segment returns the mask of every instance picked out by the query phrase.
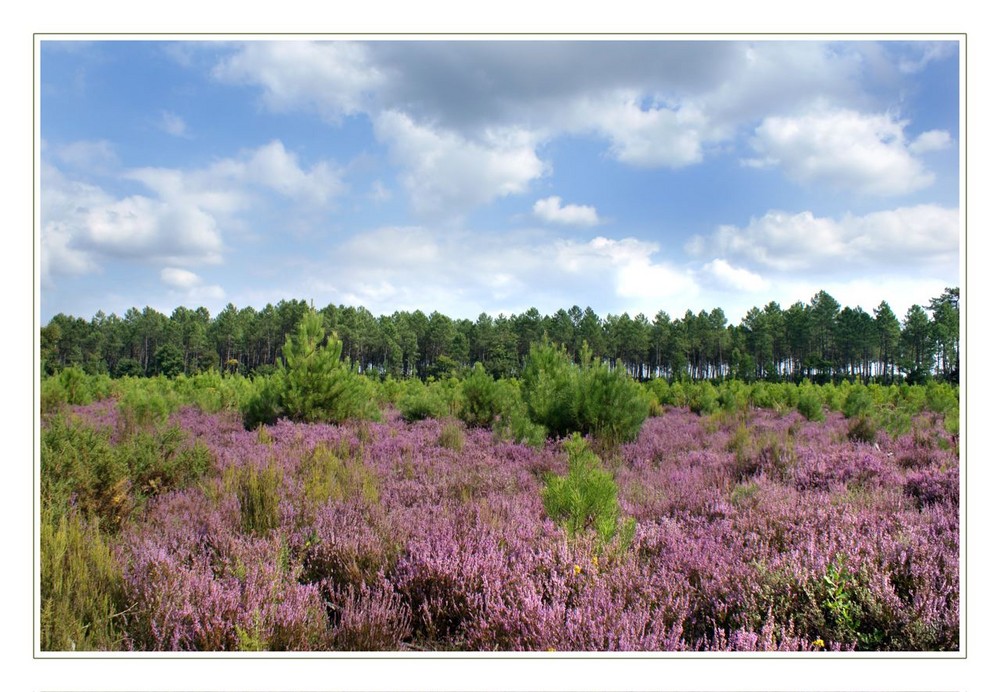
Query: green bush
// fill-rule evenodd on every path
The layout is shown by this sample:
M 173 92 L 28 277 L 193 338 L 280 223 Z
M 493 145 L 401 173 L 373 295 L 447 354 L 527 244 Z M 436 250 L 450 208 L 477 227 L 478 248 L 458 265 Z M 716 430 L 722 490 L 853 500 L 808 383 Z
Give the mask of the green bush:
M 500 413 L 493 425 L 494 436 L 498 439 L 511 441 L 528 445 L 539 449 L 544 445 L 547 434 L 544 427 L 532 421 L 529 416 L 527 406 L 522 398 L 519 381 L 513 380 L 499 380 L 497 384 L 497 400 Z
M 622 367 L 610 368 L 592 355 L 586 342 L 581 349 L 580 358 L 582 366 L 575 365 L 565 349 L 546 341 L 531 346 L 522 381 L 522 391 L 528 414 L 532 422 L 543 427 L 550 437 L 562 437 L 575 432 L 593 435 L 603 446 L 614 446 L 626 441 L 634 440 L 651 409 L 651 403 L 645 389 L 631 379 Z
M 83 516 L 93 515 L 115 525 L 128 510 L 126 499 L 130 488 L 127 459 L 116 453 L 110 442 L 110 430 L 95 429 L 77 422 L 64 415 L 57 415 L 48 421 L 41 431 L 40 458 L 40 493 L 42 504 L 59 515 L 69 511 L 71 497 Z
M 349 363 L 341 360 L 342 342 L 331 336 L 328 340 L 320 314 L 310 310 L 302 318 L 295 333 L 287 336 L 282 352 L 283 360 L 274 375 L 266 379 L 244 406 L 244 424 L 249 430 L 261 423 L 269 423 L 280 417 L 302 422 L 328 422 L 339 423 L 349 419 L 376 419 L 378 415 L 373 388 L 367 379 L 354 372 Z
M 818 388 L 806 385 L 799 392 L 797 407 L 798 412 L 808 420 L 818 422 L 823 421 L 825 417 L 823 405 L 823 399 Z
M 431 418 L 436 419 L 446 417 L 449 413 L 449 401 L 440 383 L 423 384 L 415 380 L 408 388 L 407 392 L 399 399 L 399 407 L 402 417 L 409 422 Z
M 461 384 L 461 390 L 463 398 L 459 416 L 468 425 L 476 427 L 491 427 L 500 412 L 496 381 L 488 374 L 482 364 L 477 361 L 471 372 Z
M 42 510 L 40 529 L 40 649 L 47 651 L 103 651 L 120 649 L 123 638 L 124 586 L 122 571 L 97 524 L 78 512 L 64 513 Z
M 649 401 L 642 387 L 631 379 L 622 367 L 610 368 L 606 367 L 596 359 L 591 359 L 585 348 L 583 357 L 585 364 L 579 376 L 579 412 L 578 416 L 581 432 L 592 434 L 603 445 L 615 446 L 636 438 L 642 425 L 649 413 Z
M 618 488 L 611 473 L 602 469 L 600 458 L 588 448 L 587 442 L 577 433 L 563 442 L 563 446 L 569 458 L 569 470 L 566 476 L 552 475 L 547 478 L 542 493 L 543 504 L 548 516 L 565 528 L 571 538 L 587 531 L 594 531 L 601 544 L 607 544 L 617 537 L 621 546 L 630 542 L 635 530 L 635 520 L 622 520 L 618 499 Z
M 878 427 L 873 419 L 866 413 L 854 417 L 849 425 L 847 436 L 849 440 L 869 444 L 874 444 L 877 440 Z
M 691 412 L 704 416 L 713 414 L 719 409 L 718 392 L 712 384 L 707 382 L 702 382 L 697 384 L 691 394 L 688 405 Z
M 275 464 L 270 463 L 261 467 L 249 465 L 241 467 L 229 467 L 222 476 L 225 490 L 236 495 L 240 508 L 241 529 L 246 533 L 265 534 L 278 527 L 280 520 L 280 490 L 283 480 L 282 470 Z
M 531 420 L 545 427 L 550 436 L 561 437 L 580 429 L 578 416 L 580 405 L 579 371 L 564 348 L 558 347 L 549 340 L 530 345 L 529 353 L 522 376 L 523 394 Z
M 850 390 L 844 400 L 842 407 L 843 412 L 846 417 L 851 418 L 870 413 L 874 406 L 873 400 L 868 388 L 860 385 L 855 385 Z

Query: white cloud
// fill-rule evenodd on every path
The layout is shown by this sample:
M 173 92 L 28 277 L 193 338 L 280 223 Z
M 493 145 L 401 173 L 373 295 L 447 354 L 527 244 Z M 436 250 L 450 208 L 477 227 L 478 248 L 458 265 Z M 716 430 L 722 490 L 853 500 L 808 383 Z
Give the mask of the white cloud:
M 179 300 L 186 304 L 218 303 L 225 298 L 225 292 L 220 285 L 206 285 L 200 276 L 188 270 L 175 267 L 165 267 L 160 272 L 160 278 L 170 289 L 169 294 L 175 301 Z
M 725 260 L 716 258 L 702 268 L 703 274 L 723 289 L 733 289 L 746 292 L 761 292 L 771 284 L 760 275 L 743 268 L 735 267 Z
M 572 241 L 560 241 L 556 246 L 553 267 L 567 274 L 596 279 L 603 276 L 612 278 L 613 291 L 618 298 L 626 299 L 629 304 L 648 310 L 651 306 L 662 305 L 667 301 L 674 302 L 681 296 L 692 296 L 698 294 L 697 286 L 692 276 L 687 272 L 662 262 L 655 262 L 652 257 L 660 249 L 657 244 L 630 238 L 616 240 L 598 236 L 585 244 Z
M 286 111 L 300 108 L 315 111 L 334 122 L 342 117 L 366 110 L 372 94 L 386 81 L 382 69 L 371 62 L 368 48 L 363 44 L 341 41 L 307 42 L 262 40 L 246 43 L 216 66 L 212 75 L 224 82 L 261 85 L 265 103 L 274 110 Z
M 947 149 L 952 143 L 951 136 L 947 131 L 939 130 L 932 130 L 920 134 L 908 147 L 912 153 L 917 154 Z
M 746 227 L 721 226 L 709 237 L 694 237 L 686 249 L 694 255 L 714 254 L 753 264 L 763 269 L 826 275 L 857 272 L 860 267 L 893 270 L 921 267 L 938 267 L 957 272 L 960 225 L 959 210 L 932 205 L 917 205 L 855 216 L 848 213 L 839 219 L 817 217 L 808 211 L 795 214 L 772 210 L 759 218 L 753 218 Z
M 166 267 L 160 271 L 161 280 L 168 285 L 174 288 L 185 289 L 189 289 L 200 284 L 201 280 L 198 275 L 188 270 L 172 267 Z
M 611 139 L 611 152 L 620 162 L 641 167 L 661 167 L 678 168 L 699 163 L 703 160 L 702 144 L 705 137 L 710 137 L 709 126 L 703 113 L 690 102 L 661 103 L 642 108 L 639 94 L 632 94 L 617 103 L 607 104 L 609 107 L 594 110 L 591 115 L 596 121 L 597 128 Z
M 547 222 L 561 224 L 579 226 L 593 226 L 599 224 L 600 220 L 594 207 L 571 204 L 563 205 L 560 196 L 551 196 L 546 198 L 537 200 L 534 204 L 532 209 L 534 216 Z
M 59 146 L 46 147 L 46 152 L 66 167 L 76 170 L 91 173 L 105 173 L 118 167 L 119 159 L 112 144 L 106 140 L 89 141 L 83 140 Z
M 924 42 L 912 45 L 913 50 L 899 60 L 899 68 L 901 72 L 908 74 L 920 72 L 931 63 L 954 54 L 958 47 L 958 41 L 948 42 Z
M 530 182 L 546 174 L 548 167 L 534 152 L 535 138 L 531 133 L 516 129 L 502 129 L 486 131 L 479 140 L 469 140 L 453 132 L 439 131 L 416 123 L 406 114 L 395 111 L 382 113 L 375 121 L 376 136 L 389 147 L 391 157 L 404 168 L 401 179 L 409 194 L 414 209 L 421 214 L 455 217 L 500 197 L 525 192 Z
M 799 117 L 767 117 L 756 130 L 751 144 L 763 157 L 750 163 L 779 165 L 792 179 L 802 183 L 815 183 L 867 194 L 886 196 L 907 194 L 931 185 L 935 177 L 908 150 L 904 130 L 906 123 L 887 115 L 861 113 L 849 110 L 815 112 Z
M 598 237 L 585 242 L 558 237 L 536 229 L 485 234 L 469 230 L 430 230 L 424 227 L 387 227 L 364 232 L 331 249 L 328 255 L 288 272 L 302 278 L 302 288 L 290 288 L 291 294 L 307 294 L 317 301 L 363 305 L 376 314 L 389 314 L 397 310 L 437 310 L 450 316 L 474 319 L 480 313 L 519 312 L 534 306 L 545 314 L 575 304 L 605 310 L 654 313 L 660 309 L 680 310 L 691 305 L 699 290 L 694 274 L 655 257 L 659 246 L 632 238 L 615 239 Z
M 280 141 L 275 140 L 255 150 L 244 163 L 235 165 L 232 171 L 234 179 L 255 183 L 276 191 L 289 198 L 305 199 L 322 205 L 332 196 L 343 192 L 344 186 L 337 172 L 326 162 L 317 163 L 307 171 L 300 167 L 296 156 L 286 150 Z
M 98 253 L 126 258 L 162 259 L 168 261 L 187 261 L 217 263 L 221 261 L 222 239 L 214 218 L 196 207 L 180 206 L 143 196 L 135 195 L 104 205 L 93 207 L 87 211 L 84 227 L 80 229 L 80 244 Z
M 161 115 L 159 123 L 159 127 L 165 132 L 175 137 L 188 137 L 187 125 L 183 118 L 175 113 L 164 111 Z
M 241 225 L 240 217 L 251 212 L 259 202 L 258 189 L 268 190 L 307 206 L 322 206 L 345 189 L 338 173 L 328 162 L 320 162 L 307 169 L 277 140 L 256 149 L 243 152 L 240 156 L 221 160 L 204 169 L 186 170 L 141 167 L 121 173 L 122 179 L 141 182 L 152 194 L 115 197 L 99 187 L 70 179 L 51 164 L 42 164 L 42 274 L 48 282 L 54 274 L 77 275 L 97 270 L 107 258 L 188 264 L 221 263 L 224 247 L 222 228 L 236 229 Z M 78 162 L 103 156 L 108 147 L 85 144 L 59 149 L 60 159 Z

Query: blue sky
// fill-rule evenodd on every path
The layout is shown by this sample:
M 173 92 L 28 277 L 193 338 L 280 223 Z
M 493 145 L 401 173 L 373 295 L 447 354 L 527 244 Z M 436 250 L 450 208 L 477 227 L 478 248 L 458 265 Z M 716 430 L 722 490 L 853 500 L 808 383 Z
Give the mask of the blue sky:
M 207 307 L 214 315 L 228 303 L 259 308 L 285 298 L 364 306 L 376 314 L 418 309 L 460 317 L 590 305 L 601 315 L 722 309 L 737 324 L 749 308 L 775 300 L 785 307 L 825 289 L 843 304 L 871 310 L 885 298 L 899 315 L 960 282 L 959 45 L 956 41 L 671 40 L 279 41 L 74 41 L 42 39 L 40 53 L 40 272 L 42 324 L 59 312 L 85 317 L 149 305 L 167 314 L 179 305 Z

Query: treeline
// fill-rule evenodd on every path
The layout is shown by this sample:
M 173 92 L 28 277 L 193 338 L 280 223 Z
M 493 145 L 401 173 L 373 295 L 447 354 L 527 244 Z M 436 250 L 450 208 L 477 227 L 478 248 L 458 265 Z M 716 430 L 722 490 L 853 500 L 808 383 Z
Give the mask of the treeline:
M 495 378 L 515 376 L 522 372 L 532 344 L 546 337 L 564 348 L 579 363 L 583 353 L 625 369 L 634 379 L 709 380 L 829 381 L 849 378 L 865 382 L 923 382 L 933 377 L 957 382 L 959 370 L 959 288 L 948 288 L 926 306 L 912 305 L 900 321 L 884 300 L 870 313 L 859 307 L 846 307 L 822 290 L 807 303 L 797 302 L 783 310 L 775 301 L 749 311 L 739 324 L 730 324 L 721 308 L 673 317 L 660 310 L 652 319 L 643 314 L 598 316 L 591 308 L 574 307 L 543 316 L 534 307 L 518 315 L 480 315 L 476 321 L 414 311 L 376 317 L 366 308 L 329 305 L 318 311 L 325 329 L 334 332 L 343 345 L 341 357 L 362 373 L 399 378 L 439 378 L 478 362 Z M 213 318 L 207 309 L 178 307 L 169 317 L 153 309 L 130 309 L 121 317 L 100 312 L 90 320 L 58 314 L 40 331 L 42 374 L 53 374 L 69 367 L 116 377 L 190 374 L 212 370 L 249 375 L 274 372 L 283 344 L 312 306 L 304 300 L 290 300 L 258 309 L 229 305 Z

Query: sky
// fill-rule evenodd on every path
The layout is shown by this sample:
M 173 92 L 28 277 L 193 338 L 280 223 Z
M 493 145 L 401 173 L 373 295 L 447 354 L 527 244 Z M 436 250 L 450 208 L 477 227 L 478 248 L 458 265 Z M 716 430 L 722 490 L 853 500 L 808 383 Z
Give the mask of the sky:
M 843 305 L 871 311 L 885 299 L 899 316 L 961 282 L 960 44 L 944 35 L 939 41 L 873 40 L 407 40 L 90 41 L 41 38 L 38 56 L 39 281 L 42 324 L 58 313 L 87 318 L 150 306 L 168 315 L 178 306 L 207 307 L 213 316 L 231 302 L 239 308 L 293 299 L 367 307 L 375 315 L 418 309 L 460 318 L 591 306 L 599 315 L 722 310 L 737 325 L 749 309 L 776 300 L 783 308 L 825 289 Z

